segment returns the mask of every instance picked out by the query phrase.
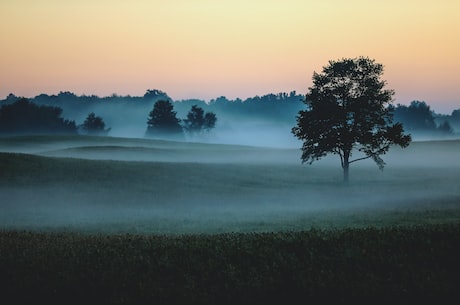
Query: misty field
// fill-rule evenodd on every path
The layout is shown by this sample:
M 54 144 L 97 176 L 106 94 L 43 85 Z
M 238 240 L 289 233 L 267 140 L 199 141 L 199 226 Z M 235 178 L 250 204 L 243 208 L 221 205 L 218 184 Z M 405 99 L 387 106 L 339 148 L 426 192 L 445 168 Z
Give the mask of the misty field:
M 314 301 L 322 303 L 347 303 L 351 300 L 364 303 L 433 304 L 458 296 L 460 241 L 460 141 L 415 142 L 405 150 L 396 149 L 383 158 L 388 164 L 382 173 L 370 162 L 352 164 L 349 185 L 343 183 L 338 160 L 331 157 L 310 166 L 300 164 L 300 151 L 296 148 L 270 148 L 101 137 L 36 136 L 38 137 L 0 137 L 0 284 L 4 295 L 26 301 L 38 298 L 64 303 L 110 303 L 251 304 Z
M 382 173 L 372 162 L 363 162 L 351 168 L 351 185 L 343 185 L 339 160 L 332 157 L 311 166 L 300 165 L 300 149 L 282 149 L 129 139 L 86 137 L 56 137 L 44 136 L 1 138 L 0 146 L 0 192 L 2 200 L 0 218 L 0 227 L 6 229 L 66 230 L 85 232 L 130 233 L 180 233 L 264 232 L 318 228 L 363 227 L 372 226 L 443 223 L 459 222 L 460 216 L 460 165 L 458 161 L 460 141 L 428 142 L 413 143 L 407 150 L 396 150 L 383 158 L 389 163 Z

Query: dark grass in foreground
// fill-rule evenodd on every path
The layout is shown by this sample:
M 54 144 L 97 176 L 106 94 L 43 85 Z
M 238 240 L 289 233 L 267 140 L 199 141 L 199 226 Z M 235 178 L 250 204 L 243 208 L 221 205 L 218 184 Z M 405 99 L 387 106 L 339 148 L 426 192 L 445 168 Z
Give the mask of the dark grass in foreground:
M 458 300 L 460 277 L 460 224 L 330 230 L 312 230 L 299 232 L 170 236 L 164 235 L 84 235 L 72 233 L 37 233 L 22 231 L 0 231 L 0 290 L 2 299 L 19 302 L 102 304 L 263 304 L 271 303 L 284 304 L 364 303 L 371 304 L 447 304 L 450 299 Z

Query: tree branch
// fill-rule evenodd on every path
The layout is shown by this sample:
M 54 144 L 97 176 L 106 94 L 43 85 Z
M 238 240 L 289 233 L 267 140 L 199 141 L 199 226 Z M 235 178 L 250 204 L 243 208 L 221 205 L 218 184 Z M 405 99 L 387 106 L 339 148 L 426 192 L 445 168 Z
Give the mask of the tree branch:
M 365 157 L 359 158 L 348 162 L 351 163 L 356 162 L 362 160 L 368 159 L 372 157 L 372 155 L 370 155 Z
M 341 153 L 340 149 L 336 149 L 338 150 L 332 150 L 340 156 L 341 163 L 342 169 L 344 165 L 344 160 L 342 152 Z

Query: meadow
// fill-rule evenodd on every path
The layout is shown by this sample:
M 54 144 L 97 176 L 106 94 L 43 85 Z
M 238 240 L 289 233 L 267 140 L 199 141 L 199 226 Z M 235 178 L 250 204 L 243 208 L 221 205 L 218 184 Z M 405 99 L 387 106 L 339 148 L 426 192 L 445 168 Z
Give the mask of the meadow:
M 338 159 L 331 157 L 312 165 L 301 165 L 299 149 L 220 145 L 103 137 L 32 136 L 0 138 L 0 246 L 1 286 L 9 297 L 37 297 L 52 301 L 111 303 L 209 304 L 213 303 L 248 304 L 301 300 L 341 303 L 350 301 L 430 304 L 458 294 L 456 287 L 460 266 L 456 259 L 460 253 L 460 164 L 458 160 L 460 141 L 415 142 L 405 150 L 396 149 L 384 157 L 388 164 L 382 173 L 369 161 L 353 164 L 350 183 L 344 185 Z

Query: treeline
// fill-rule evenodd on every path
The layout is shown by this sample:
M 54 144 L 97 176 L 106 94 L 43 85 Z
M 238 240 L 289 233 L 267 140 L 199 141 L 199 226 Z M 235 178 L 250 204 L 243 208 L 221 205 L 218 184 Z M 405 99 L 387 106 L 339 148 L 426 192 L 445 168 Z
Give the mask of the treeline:
M 278 126 L 281 123 L 286 125 L 290 129 L 293 119 L 302 105 L 303 96 L 298 94 L 294 91 L 289 94 L 285 93 L 271 94 L 249 98 L 245 100 L 238 99 L 232 100 L 222 97 L 217 98 L 207 102 L 203 100 L 193 99 L 175 101 L 164 92 L 156 89 L 148 91 L 142 96 L 125 96 L 113 95 L 105 97 L 100 97 L 93 95 L 86 95 L 78 96 L 70 92 L 61 92 L 56 95 L 41 94 L 27 100 L 39 106 L 60 108 L 62 117 L 71 118 L 75 124 L 76 132 L 87 133 L 92 130 L 95 134 L 96 128 L 86 128 L 84 123 L 78 125 L 74 122 L 92 122 L 103 119 L 103 123 L 111 128 L 107 130 L 103 127 L 96 130 L 106 134 L 110 131 L 110 135 L 143 137 L 141 136 L 159 137 L 160 132 L 164 137 L 165 132 L 154 131 L 156 122 L 151 122 L 150 114 L 155 104 L 160 101 L 166 101 L 172 104 L 174 115 L 179 120 L 178 124 L 187 139 L 194 138 L 201 136 L 215 127 L 216 122 L 227 131 L 235 127 L 240 127 L 242 123 L 251 124 L 263 121 L 272 123 Z M 5 99 L 0 101 L 0 107 L 4 105 L 12 105 L 22 98 L 11 94 Z M 0 133 L 7 133 L 13 131 L 10 129 L 0 129 Z M 29 132 L 39 131 L 28 125 Z M 176 138 L 185 138 L 182 136 L 176 137 L 181 132 L 175 132 Z M 91 118 L 87 116 L 93 114 Z M 180 129 L 176 127 L 176 131 Z
M 233 100 L 223 96 L 213 99 L 208 102 L 198 99 L 191 99 L 175 101 L 164 92 L 160 90 L 155 89 L 151 90 L 147 90 L 143 96 L 120 96 L 115 94 L 105 97 L 99 97 L 95 95 L 84 95 L 78 96 L 71 92 L 61 92 L 56 95 L 41 94 L 28 100 L 39 105 L 44 105 L 57 106 L 63 108 L 64 113 L 89 113 L 93 107 L 98 106 L 109 107 L 126 106 L 133 108 L 144 106 L 152 107 L 153 103 L 159 100 L 166 100 L 174 103 L 174 109 L 179 115 L 183 116 L 194 105 L 217 114 L 232 117 L 248 116 L 253 117 L 268 118 L 287 121 L 291 123 L 298 111 L 303 105 L 302 101 L 304 96 L 293 91 L 289 93 L 270 94 L 248 98 L 244 100 L 237 98 Z M 13 103 L 21 98 L 10 93 L 4 100 L 0 101 L 1 104 Z M 129 107 L 124 109 L 129 111 Z
M 222 96 L 207 102 L 197 99 L 175 101 L 162 90 L 149 90 L 142 96 L 124 96 L 114 95 L 103 97 L 92 95 L 84 95 L 78 96 L 70 92 L 61 92 L 56 95 L 41 94 L 27 100 L 10 93 L 4 100 L 0 100 L 0 134 L 43 133 L 95 134 L 99 135 L 112 134 L 126 136 L 125 130 L 134 130 L 130 135 L 137 137 L 147 136 L 158 137 L 165 132 L 160 132 L 163 127 L 155 128 L 158 122 L 152 121 L 152 113 L 157 102 L 162 101 L 170 105 L 169 113 L 176 119 L 176 135 L 183 133 L 190 137 L 205 133 L 215 127 L 236 127 L 243 124 L 255 124 L 261 122 L 275 126 L 282 126 L 287 130 L 292 127 L 299 110 L 302 110 L 305 106 L 302 102 L 305 96 L 294 92 L 262 95 L 246 99 L 228 99 Z M 455 110 L 450 114 L 436 114 L 424 101 L 414 101 L 409 105 L 400 105 L 392 106 L 394 113 L 394 120 L 403 124 L 406 131 L 415 136 L 449 136 L 460 130 L 460 109 Z
M 82 124 L 77 126 L 74 120 L 67 120 L 61 117 L 62 109 L 55 106 L 38 105 L 25 98 L 21 98 L 11 104 L 1 105 L 0 112 L 0 134 L 16 135 L 19 134 L 72 134 L 107 135 L 112 128 L 105 129 L 106 125 L 102 117 L 98 116 L 93 112 L 90 112 Z M 191 137 L 200 135 L 204 132 L 208 132 L 215 127 L 217 119 L 216 115 L 210 111 L 205 113 L 202 108 L 195 105 L 192 106 L 186 118 L 182 120 L 177 118 L 173 103 L 167 100 L 160 100 L 154 103 L 153 109 L 149 114 L 145 136 L 156 138 L 168 138 L 183 139 L 183 132 L 188 133 Z
M 167 100 L 160 100 L 154 103 L 153 110 L 149 113 L 149 117 L 147 123 L 147 130 L 145 134 L 146 137 L 159 138 L 166 138 L 182 140 L 184 131 L 191 137 L 202 136 L 203 132 L 208 132 L 215 127 L 217 119 L 216 115 L 211 112 L 206 112 L 200 107 L 196 105 L 193 105 L 188 113 L 186 118 L 182 120 L 178 118 L 174 109 L 173 103 Z
M 394 120 L 403 124 L 404 128 L 406 131 L 415 135 L 428 136 L 445 136 L 454 134 L 454 125 L 458 131 L 460 124 L 460 109 L 453 111 L 451 115 L 445 115 L 437 114 L 433 111 L 431 109 L 429 105 L 422 101 L 413 101 L 407 106 L 398 104 L 396 107 L 392 107 L 394 112 Z
M 58 107 L 48 106 L 39 106 L 23 98 L 11 104 L 3 105 L 0 109 L 0 132 L 6 134 L 26 134 L 31 132 L 41 134 L 57 133 L 62 134 L 77 134 L 77 127 L 74 121 L 66 120 L 61 117 L 62 109 Z

